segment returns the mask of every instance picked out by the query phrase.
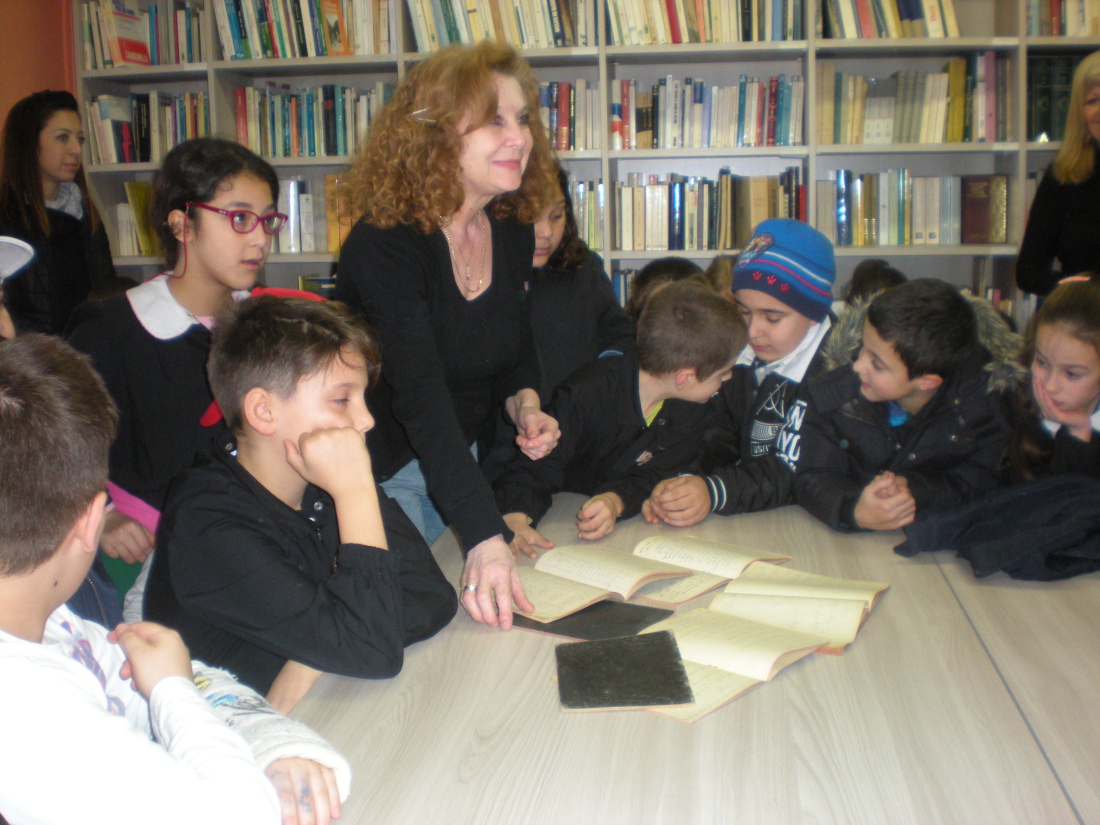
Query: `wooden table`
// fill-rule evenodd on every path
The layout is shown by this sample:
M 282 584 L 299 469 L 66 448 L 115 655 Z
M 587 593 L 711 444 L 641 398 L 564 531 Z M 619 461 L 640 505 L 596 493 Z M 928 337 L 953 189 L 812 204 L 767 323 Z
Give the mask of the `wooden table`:
M 999 576 L 977 583 L 966 566 L 944 552 L 905 560 L 891 551 L 901 534 L 840 535 L 821 525 L 796 506 L 772 512 L 729 518 L 712 516 L 683 534 L 732 540 L 789 554 L 794 568 L 830 575 L 892 583 L 854 643 L 843 656 L 809 656 L 692 726 L 641 711 L 563 714 L 557 700 L 552 636 L 516 630 L 506 634 L 474 624 L 462 611 L 440 635 L 407 651 L 403 672 L 393 680 L 373 682 L 326 675 L 294 713 L 348 755 L 355 779 L 341 824 L 376 823 L 631 823 L 749 823 L 858 823 L 899 825 L 1100 823 L 1100 655 L 1096 643 L 1100 597 L 1097 576 L 1049 586 L 1020 584 Z M 559 543 L 576 542 L 572 520 L 581 497 L 562 494 L 543 523 L 544 533 Z M 627 551 L 644 536 L 668 530 L 633 519 L 600 543 Z M 447 575 L 457 583 L 462 562 L 449 531 L 433 548 Z

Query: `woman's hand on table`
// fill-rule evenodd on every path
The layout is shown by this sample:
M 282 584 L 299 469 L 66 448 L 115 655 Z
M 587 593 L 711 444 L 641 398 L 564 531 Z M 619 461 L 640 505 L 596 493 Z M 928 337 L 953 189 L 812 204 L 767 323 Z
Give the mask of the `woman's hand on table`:
M 537 559 L 539 554 L 535 547 L 546 549 L 551 549 L 555 546 L 553 542 L 541 535 L 530 523 L 526 514 L 517 512 L 504 515 L 505 522 L 515 535 L 511 546 L 514 553 L 521 552 L 533 559 Z
M 474 621 L 507 630 L 512 626 L 512 600 L 524 611 L 531 612 L 534 608 L 525 595 L 518 574 L 512 549 L 499 534 L 478 544 L 469 551 L 460 583 L 462 588 L 460 600 L 464 608 Z

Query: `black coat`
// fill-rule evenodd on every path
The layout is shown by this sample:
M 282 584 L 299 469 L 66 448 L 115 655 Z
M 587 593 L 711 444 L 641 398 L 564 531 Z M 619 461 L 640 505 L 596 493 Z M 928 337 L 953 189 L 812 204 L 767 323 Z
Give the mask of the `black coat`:
M 1016 265 L 1016 280 L 1020 289 L 1041 295 L 1047 295 L 1062 277 L 1083 272 L 1094 272 L 1100 270 L 1100 185 L 1100 173 L 1080 184 L 1061 184 L 1049 169 L 1043 176 L 1032 204 Z M 1055 258 L 1060 262 L 1060 271 L 1052 270 Z
M 807 385 L 805 414 L 801 424 L 801 441 L 794 482 L 795 501 L 826 524 L 840 530 L 855 530 L 854 509 L 863 489 L 880 473 L 890 470 L 906 478 L 917 507 L 918 518 L 933 510 L 945 510 L 974 498 L 995 486 L 1011 431 L 1003 413 L 1000 393 L 989 391 L 989 373 L 983 369 L 989 355 L 983 350 L 957 371 L 910 421 L 897 428 L 889 426 L 887 404 L 865 400 L 860 391 L 861 382 L 850 365 L 833 370 Z
M 80 221 L 61 211 L 47 209 L 51 235 L 47 239 L 7 226 L 0 226 L 0 234 L 20 237 L 35 248 L 36 256 L 17 276 L 7 279 L 4 284 L 4 300 L 18 332 L 39 332 L 57 335 L 61 333 L 74 309 L 87 298 L 90 292 L 115 276 L 108 239 L 102 223 L 93 233 L 87 215 Z

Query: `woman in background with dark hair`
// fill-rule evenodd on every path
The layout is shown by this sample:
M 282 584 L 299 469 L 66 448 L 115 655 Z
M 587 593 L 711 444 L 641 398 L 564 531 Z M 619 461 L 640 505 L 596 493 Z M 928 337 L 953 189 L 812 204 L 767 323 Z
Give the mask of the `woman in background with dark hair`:
M 84 135 L 76 99 L 67 91 L 41 91 L 19 101 L 10 111 L 4 126 L 0 175 L 0 234 L 15 236 L 29 242 L 36 250 L 35 260 L 6 286 L 4 299 L 18 331 L 60 334 L 73 309 L 88 297 L 89 292 L 115 275 L 108 239 L 98 215 L 89 198 L 82 163 Z
M 620 353 L 635 346 L 633 326 L 615 297 L 601 257 L 590 249 L 579 236 L 565 173 L 559 167 L 556 186 L 548 193 L 547 204 L 536 220 L 534 266 L 529 297 L 533 329 L 542 375 L 540 398 L 546 403 L 555 388 L 577 368 L 608 352 Z

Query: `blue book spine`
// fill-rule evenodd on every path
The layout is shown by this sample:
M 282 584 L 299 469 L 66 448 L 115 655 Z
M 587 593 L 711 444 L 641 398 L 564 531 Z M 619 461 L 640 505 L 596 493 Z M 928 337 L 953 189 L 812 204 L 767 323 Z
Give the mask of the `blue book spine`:
M 292 95 L 284 92 L 281 96 L 281 102 L 283 134 L 282 140 L 283 146 L 282 156 L 289 157 L 291 153 L 292 137 L 292 129 L 296 129 L 296 124 L 291 124 L 291 103 Z
M 784 21 L 785 0 L 771 0 L 773 12 L 772 17 L 772 28 L 770 38 L 773 42 L 783 40 L 785 20 Z
M 745 112 L 747 88 L 748 79 L 746 74 L 741 74 L 739 81 L 737 124 L 737 146 L 741 147 L 745 145 Z
M 317 56 L 327 56 L 327 51 L 323 29 L 324 21 L 319 13 L 316 0 L 310 0 L 309 4 L 309 9 Z
M 346 89 L 338 84 L 335 88 L 336 155 L 340 156 L 344 156 L 348 154 L 347 148 L 346 129 L 345 97 Z
M 711 130 L 712 130 L 712 114 L 713 94 L 715 87 L 711 86 L 705 86 L 703 93 L 703 114 L 702 118 L 703 124 L 703 130 L 701 146 L 709 148 L 713 145 Z
M 306 144 L 308 148 L 308 156 L 313 157 L 317 156 L 317 149 L 315 137 L 315 127 L 316 109 L 314 92 L 312 88 L 308 88 L 306 92 L 306 123 L 305 121 Z
M 245 58 L 241 33 L 239 25 L 235 3 L 231 0 L 215 0 L 218 2 L 224 2 L 234 49 L 233 59 L 241 60 Z
M 685 181 L 670 182 L 668 189 L 669 205 L 668 246 L 669 250 L 685 250 L 685 218 L 684 205 Z
M 836 170 L 836 190 L 837 202 L 836 207 L 837 229 L 837 246 L 850 246 L 852 242 L 851 217 L 851 192 L 852 172 L 848 170 Z
M 148 7 L 148 28 L 147 35 L 149 46 L 151 65 L 160 65 L 159 44 L 157 35 L 158 29 L 158 8 L 155 4 Z
M 780 73 L 778 82 L 777 103 L 777 124 L 775 140 L 775 146 L 785 146 L 789 145 L 791 83 Z

